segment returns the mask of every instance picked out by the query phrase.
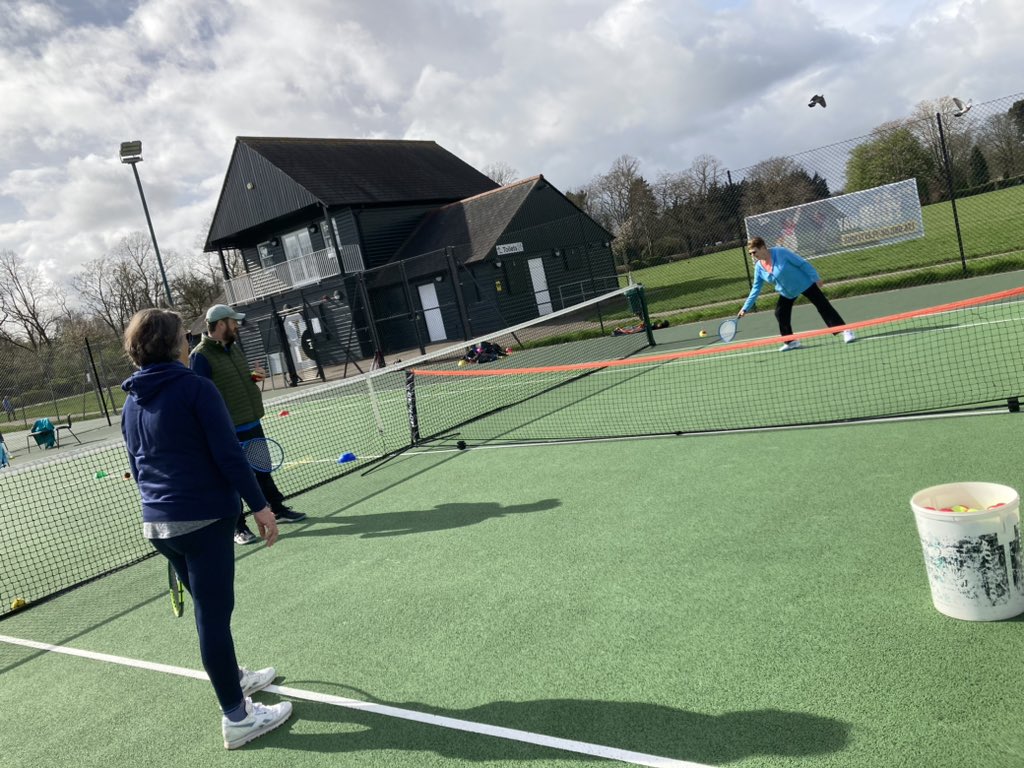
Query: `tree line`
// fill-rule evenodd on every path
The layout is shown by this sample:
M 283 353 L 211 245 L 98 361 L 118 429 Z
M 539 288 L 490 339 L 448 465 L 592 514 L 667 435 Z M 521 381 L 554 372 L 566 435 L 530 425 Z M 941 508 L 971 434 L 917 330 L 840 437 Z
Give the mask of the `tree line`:
M 1015 101 L 1008 109 L 981 116 L 978 109 L 962 118 L 952 117 L 952 99 L 944 98 L 920 102 L 908 118 L 879 124 L 869 135 L 793 157 L 771 157 L 745 169 L 729 171 L 719 159 L 709 154 L 700 155 L 682 172 L 663 172 L 651 181 L 642 174 L 639 159 L 627 154 L 614 159 L 610 169 L 579 189 L 566 191 L 570 199 L 616 236 L 613 247 L 620 270 L 645 267 L 734 247 L 744 236 L 744 217 L 916 177 L 922 205 L 949 199 L 951 186 L 956 196 L 975 194 L 1024 181 L 1024 99 Z

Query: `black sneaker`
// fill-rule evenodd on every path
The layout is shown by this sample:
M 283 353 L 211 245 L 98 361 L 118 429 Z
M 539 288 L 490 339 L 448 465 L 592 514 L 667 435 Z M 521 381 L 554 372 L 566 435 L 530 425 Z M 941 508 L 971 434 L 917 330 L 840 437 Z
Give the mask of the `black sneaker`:
M 305 514 L 294 510 L 288 507 L 283 507 L 274 513 L 277 523 L 289 523 L 301 521 L 306 518 Z

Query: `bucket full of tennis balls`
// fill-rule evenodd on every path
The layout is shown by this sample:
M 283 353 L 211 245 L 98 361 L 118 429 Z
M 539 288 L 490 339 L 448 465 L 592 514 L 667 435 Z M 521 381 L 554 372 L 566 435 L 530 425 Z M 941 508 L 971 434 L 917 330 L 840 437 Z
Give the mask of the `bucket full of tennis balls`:
M 1024 571 L 1022 567 L 1019 501 L 1019 494 L 1009 486 L 980 482 L 961 482 L 934 486 L 917 492 L 911 501 L 925 562 L 934 607 L 945 615 L 963 620 L 984 621 L 1007 619 L 1024 613 Z

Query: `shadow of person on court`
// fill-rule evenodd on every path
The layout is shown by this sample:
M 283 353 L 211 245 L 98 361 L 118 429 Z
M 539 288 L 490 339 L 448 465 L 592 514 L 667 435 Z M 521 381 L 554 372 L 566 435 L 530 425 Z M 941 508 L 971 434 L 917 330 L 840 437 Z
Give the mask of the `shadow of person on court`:
M 524 504 L 503 505 L 495 502 L 456 502 L 439 504 L 428 510 L 408 510 L 361 515 L 333 515 L 317 518 L 315 524 L 294 532 L 289 532 L 290 537 L 304 536 L 349 535 L 365 538 L 389 537 L 454 529 L 512 515 L 543 511 L 553 509 L 561 505 L 559 499 L 544 499 Z
M 706 714 L 646 702 L 567 699 L 545 699 L 526 701 L 498 701 L 464 709 L 435 708 L 420 702 L 376 702 L 363 694 L 356 699 L 422 714 L 536 734 L 649 755 L 718 766 L 756 756 L 804 757 L 839 752 L 849 744 L 851 726 L 841 721 L 809 713 L 767 709 Z M 517 763 L 533 760 L 595 760 L 595 751 L 566 751 L 484 733 L 472 733 L 429 722 L 416 722 L 393 716 L 317 702 L 296 701 L 294 724 L 306 720 L 305 734 L 288 733 L 262 740 L 254 745 L 314 752 L 364 752 L 422 751 L 453 759 Z M 284 683 L 291 687 L 323 690 L 331 684 L 297 680 Z M 331 724 L 327 732 L 307 733 L 317 728 L 309 722 Z

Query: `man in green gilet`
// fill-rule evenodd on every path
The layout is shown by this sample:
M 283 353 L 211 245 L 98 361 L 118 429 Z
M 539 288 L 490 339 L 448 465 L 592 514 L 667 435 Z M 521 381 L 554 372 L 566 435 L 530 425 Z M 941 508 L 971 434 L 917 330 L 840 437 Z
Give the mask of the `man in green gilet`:
M 265 377 L 265 372 L 259 366 L 251 372 L 238 343 L 238 322 L 246 316 L 226 305 L 218 304 L 210 308 L 206 315 L 207 331 L 190 355 L 191 368 L 199 374 L 212 380 L 223 397 L 235 426 L 236 433 L 240 442 L 265 436 L 260 420 L 265 415 L 261 393 L 256 383 Z M 254 472 L 255 476 L 268 503 L 274 512 L 278 523 L 296 522 L 306 518 L 305 514 L 294 510 L 284 504 L 284 497 L 275 484 L 270 473 Z M 245 523 L 244 513 L 239 515 L 234 539 L 236 544 L 248 544 L 258 540 Z

